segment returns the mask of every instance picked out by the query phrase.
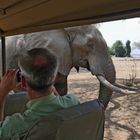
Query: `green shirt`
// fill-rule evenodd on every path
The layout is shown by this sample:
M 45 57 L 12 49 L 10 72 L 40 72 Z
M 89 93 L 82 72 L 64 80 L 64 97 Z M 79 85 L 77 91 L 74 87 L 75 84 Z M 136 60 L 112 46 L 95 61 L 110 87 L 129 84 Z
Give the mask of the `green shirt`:
M 24 135 L 32 126 L 36 121 L 43 117 L 47 116 L 49 113 L 54 112 L 58 110 L 66 108 L 71 107 L 80 103 L 77 97 L 72 94 L 70 94 L 63 96 L 56 96 L 52 94 L 50 94 L 50 95 L 36 99 L 31 100 L 26 104 L 27 109 L 23 114 L 19 113 L 16 113 L 10 116 L 7 116 L 3 122 L 1 123 L 0 132 L 0 136 L 3 137 L 20 137 Z

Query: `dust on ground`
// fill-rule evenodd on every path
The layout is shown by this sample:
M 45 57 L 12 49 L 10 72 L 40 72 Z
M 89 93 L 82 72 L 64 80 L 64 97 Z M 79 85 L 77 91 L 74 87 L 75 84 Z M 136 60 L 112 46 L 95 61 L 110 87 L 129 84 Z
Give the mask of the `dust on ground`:
M 140 140 L 140 93 L 132 94 L 127 94 L 123 95 L 119 93 L 114 93 L 108 107 L 106 111 L 106 116 L 105 129 L 104 140 Z M 71 73 L 68 78 L 69 92 L 76 93 L 80 98 L 82 102 L 88 101 L 89 100 L 96 99 L 98 96 L 99 87 L 99 83 L 95 76 L 92 76 L 88 71 L 84 69 L 80 69 L 80 73 L 77 73 L 76 70 L 72 69 Z M 140 89 L 140 58 L 136 59 L 132 58 L 113 58 L 113 60 L 116 70 L 117 79 L 117 83 L 125 84 L 131 86 L 132 83 L 135 89 L 136 88 Z

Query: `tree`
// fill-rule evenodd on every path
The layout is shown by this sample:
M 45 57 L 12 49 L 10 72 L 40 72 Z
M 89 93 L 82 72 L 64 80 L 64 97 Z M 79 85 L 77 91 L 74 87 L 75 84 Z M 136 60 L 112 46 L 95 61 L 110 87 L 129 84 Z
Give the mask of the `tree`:
M 108 53 L 111 55 L 115 55 L 115 52 L 113 48 L 112 47 L 108 47 Z
M 113 44 L 112 49 L 113 50 L 115 51 L 115 56 L 118 57 L 124 57 L 126 53 L 124 46 L 122 42 L 123 41 L 118 40 Z
M 131 46 L 130 45 L 131 41 L 129 40 L 127 40 L 126 43 L 126 56 L 129 57 L 130 57 L 131 50 Z

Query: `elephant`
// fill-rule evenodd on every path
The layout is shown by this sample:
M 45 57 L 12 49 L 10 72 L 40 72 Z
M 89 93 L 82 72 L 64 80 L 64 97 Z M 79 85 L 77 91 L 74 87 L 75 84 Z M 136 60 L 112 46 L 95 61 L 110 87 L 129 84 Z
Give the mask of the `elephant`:
M 90 71 L 92 75 L 95 75 L 100 82 L 99 96 L 99 100 L 101 101 L 105 108 L 106 108 L 109 102 L 112 95 L 113 90 L 117 91 L 118 92 L 124 93 L 125 91 L 115 86 L 114 87 L 116 76 L 116 72 L 111 58 L 109 54 L 108 53 L 107 44 L 99 30 L 93 25 L 84 25 L 86 26 L 71 27 L 63 29 L 33 33 L 26 34 L 15 36 L 9 38 L 9 42 L 7 44 L 7 69 L 10 68 L 18 68 L 16 60 L 16 56 L 23 52 L 24 51 L 29 50 L 34 47 L 46 47 L 52 51 L 57 56 L 59 64 L 58 73 L 58 75 L 56 79 L 55 86 L 58 91 L 61 95 L 63 95 L 67 93 L 67 78 L 72 68 L 75 67 L 78 71 L 80 67 L 86 68 Z M 12 52 L 8 51 L 12 49 Z

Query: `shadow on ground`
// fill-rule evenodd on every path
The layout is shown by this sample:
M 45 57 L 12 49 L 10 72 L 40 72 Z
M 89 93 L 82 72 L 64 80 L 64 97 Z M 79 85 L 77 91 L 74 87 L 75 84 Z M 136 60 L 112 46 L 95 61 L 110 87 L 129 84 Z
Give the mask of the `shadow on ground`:
M 118 93 L 114 93 L 108 107 L 106 111 L 105 133 L 104 140 L 139 140 L 140 138 L 140 93 L 132 94 L 127 94 L 123 95 Z M 69 82 L 69 91 L 77 94 L 80 98 L 82 102 L 97 98 L 98 96 L 99 87 L 99 83 L 97 79 L 92 77 L 91 78 L 87 77 L 82 77 L 82 81 L 79 76 L 78 80 L 76 77 L 76 80 L 70 79 Z M 134 87 L 140 89 L 140 80 L 138 80 L 137 85 Z M 117 83 L 118 81 L 122 84 L 124 80 L 118 78 Z
M 127 94 L 123 95 L 118 93 L 114 93 L 112 99 L 108 108 L 106 112 L 106 129 L 108 129 L 107 133 L 108 133 L 106 137 L 108 140 L 112 140 L 116 139 L 121 140 L 136 140 L 140 139 L 140 125 L 139 127 L 140 121 L 140 93 L 138 92 L 134 94 Z M 136 79 L 137 83 L 136 81 L 137 84 L 132 87 L 138 90 L 140 89 L 140 80 L 138 79 Z M 121 84 L 126 80 L 124 79 L 118 79 L 117 82 L 120 82 Z M 114 137 L 113 132 L 114 131 L 118 131 L 118 136 Z M 123 135 L 120 134 L 123 133 Z M 114 138 L 114 139 L 111 138 L 115 137 Z

